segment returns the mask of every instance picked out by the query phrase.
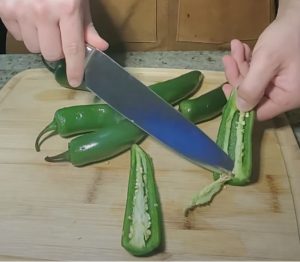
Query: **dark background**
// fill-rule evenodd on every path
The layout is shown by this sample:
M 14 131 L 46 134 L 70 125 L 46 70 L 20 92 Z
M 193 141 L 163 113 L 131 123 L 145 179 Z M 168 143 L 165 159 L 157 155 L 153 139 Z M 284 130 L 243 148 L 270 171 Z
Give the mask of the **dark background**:
M 1 18 L 0 21 L 0 54 L 4 54 L 5 53 L 6 39 L 6 29 L 3 23 L 2 22 Z

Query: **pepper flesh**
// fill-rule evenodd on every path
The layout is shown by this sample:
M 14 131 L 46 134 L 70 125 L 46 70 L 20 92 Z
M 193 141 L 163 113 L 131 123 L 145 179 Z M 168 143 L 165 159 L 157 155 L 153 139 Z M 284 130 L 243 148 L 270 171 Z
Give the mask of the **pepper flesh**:
M 46 126 L 39 134 L 36 139 L 35 144 L 36 151 L 40 151 L 40 146 L 46 139 L 53 135 L 58 134 L 62 137 L 67 137 L 93 131 L 108 126 L 112 126 L 118 123 L 125 118 L 116 111 L 106 104 L 92 104 L 88 105 L 81 105 L 62 108 L 56 111 L 51 123 Z M 169 80 L 151 85 L 150 88 L 162 98 L 173 105 L 177 104 L 181 100 L 191 95 L 197 91 L 203 79 L 203 74 L 199 71 L 190 71 L 190 72 Z M 43 138 L 43 136 L 51 131 L 49 135 Z
M 123 229 L 121 243 L 122 245 L 127 251 L 136 256 L 146 256 L 151 254 L 156 251 L 161 247 L 163 239 L 163 233 L 161 209 L 160 201 L 157 187 L 154 176 L 154 169 L 152 159 L 142 148 L 137 145 L 132 145 L 131 150 L 131 163 L 127 195 L 126 206 L 123 223 Z
M 227 100 L 222 89 L 223 85 L 222 85 L 217 88 L 202 95 L 196 98 L 181 101 L 179 105 L 179 110 L 183 116 L 191 121 L 196 124 L 198 124 L 202 122 L 207 121 L 221 114 L 224 107 L 227 101 Z
M 224 108 L 224 110 L 219 128 L 216 142 L 234 161 L 233 178 L 226 182 L 231 185 L 241 186 L 249 184 L 251 182 L 252 166 L 252 133 L 254 124 L 255 114 L 254 110 L 247 112 L 241 112 L 237 109 L 236 102 L 236 91 L 233 91 L 227 103 Z M 221 174 L 214 171 L 213 175 L 215 179 L 219 178 Z

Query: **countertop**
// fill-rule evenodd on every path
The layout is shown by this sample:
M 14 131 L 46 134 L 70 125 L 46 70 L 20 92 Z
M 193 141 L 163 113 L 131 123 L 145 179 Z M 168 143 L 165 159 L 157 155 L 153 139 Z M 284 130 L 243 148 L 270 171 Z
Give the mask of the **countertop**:
M 219 51 L 153 51 L 151 52 L 130 52 L 110 55 L 123 66 L 136 67 L 144 67 L 176 68 L 193 69 L 223 71 L 222 58 L 227 52 Z M 35 54 L 9 54 L 5 55 L 0 55 L 0 90 L 9 79 L 21 71 L 32 68 L 41 68 L 45 66 L 42 63 L 39 55 Z M 300 109 L 287 113 L 288 118 L 298 142 L 300 144 Z

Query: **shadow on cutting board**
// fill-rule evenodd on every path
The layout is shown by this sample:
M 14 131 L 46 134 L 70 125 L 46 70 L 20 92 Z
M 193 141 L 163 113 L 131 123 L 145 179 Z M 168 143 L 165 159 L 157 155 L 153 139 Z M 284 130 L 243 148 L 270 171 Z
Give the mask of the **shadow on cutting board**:
M 261 161 L 261 155 L 262 141 L 264 134 L 265 131 L 269 129 L 274 129 L 274 120 L 270 120 L 268 121 L 260 122 L 256 121 L 254 125 L 253 134 L 253 154 L 252 152 L 253 157 L 252 161 L 253 165 L 253 167 L 251 183 L 255 183 L 258 182 L 259 178 Z M 288 125 L 287 124 L 282 122 L 278 125 L 276 120 L 276 128 L 284 126 Z

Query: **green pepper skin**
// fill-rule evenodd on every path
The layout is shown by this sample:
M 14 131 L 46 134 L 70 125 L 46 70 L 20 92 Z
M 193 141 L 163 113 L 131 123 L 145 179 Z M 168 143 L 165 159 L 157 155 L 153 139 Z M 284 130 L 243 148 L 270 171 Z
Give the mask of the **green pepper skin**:
M 216 143 L 234 160 L 233 178 L 226 183 L 236 186 L 243 186 L 248 184 L 251 182 L 252 166 L 252 136 L 254 124 L 255 116 L 254 110 L 244 113 L 240 112 L 237 108 L 236 103 L 236 92 L 234 91 L 231 95 L 227 103 L 224 108 L 220 125 L 218 132 L 217 139 Z M 214 179 L 219 179 L 220 173 L 213 172 Z
M 104 127 L 117 124 L 125 118 L 109 106 L 105 104 L 92 104 L 90 105 L 81 105 L 62 108 L 56 111 L 52 122 L 45 127 L 39 134 L 36 139 L 35 144 L 36 151 L 40 151 L 41 144 L 48 138 L 53 135 L 58 134 L 62 137 L 67 137 L 97 130 Z M 172 79 L 151 85 L 150 88 L 157 94 L 172 105 L 174 105 L 183 99 L 195 93 L 198 89 L 203 79 L 203 74 L 199 71 L 192 71 Z M 51 132 L 51 133 L 43 139 L 42 138 L 45 134 Z
M 57 110 L 54 117 L 53 123 L 55 123 L 57 133 L 63 137 L 67 137 L 78 134 L 78 132 L 89 132 L 94 131 L 102 127 L 117 124 L 125 118 L 118 113 L 107 104 L 90 104 L 88 105 L 81 105 L 64 108 Z
M 179 76 L 175 78 L 158 83 L 151 85 L 150 88 L 157 94 L 166 101 L 173 105 L 177 104 L 181 101 L 192 95 L 196 92 L 203 82 L 204 76 L 200 71 L 196 71 L 194 70 Z
M 129 149 L 133 144 L 141 142 L 142 139 L 146 137 L 146 133 L 145 133 L 129 121 L 124 119 L 123 121 L 113 127 L 109 126 L 95 132 L 84 134 L 74 138 L 69 142 L 68 147 L 68 151 L 52 157 L 46 157 L 45 160 L 49 162 L 62 162 L 67 161 L 71 163 L 75 166 L 83 166 L 97 162 L 104 161 L 116 156 Z
M 159 250 L 162 246 L 163 238 L 163 228 L 161 206 L 157 186 L 155 180 L 153 163 L 151 157 L 137 145 L 133 145 L 131 148 L 131 165 L 129 178 L 125 213 L 123 223 L 123 228 L 121 244 L 127 251 L 136 256 L 148 256 Z M 135 204 L 139 197 L 144 201 L 142 204 L 136 205 Z M 140 218 L 144 218 L 142 222 Z M 137 241 L 141 239 L 143 241 Z
M 198 124 L 202 122 L 207 121 L 220 115 L 227 101 L 227 100 L 222 89 L 223 85 L 198 97 L 193 99 L 185 100 L 181 101 L 179 105 L 179 110 L 183 116 L 191 121 L 196 124 Z

